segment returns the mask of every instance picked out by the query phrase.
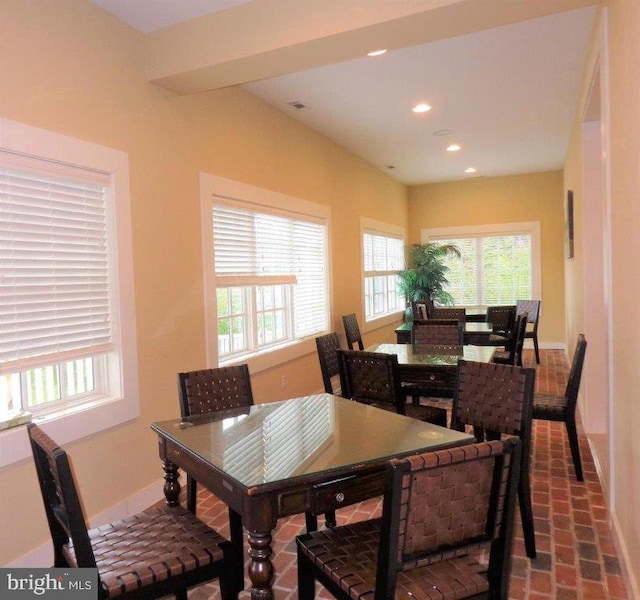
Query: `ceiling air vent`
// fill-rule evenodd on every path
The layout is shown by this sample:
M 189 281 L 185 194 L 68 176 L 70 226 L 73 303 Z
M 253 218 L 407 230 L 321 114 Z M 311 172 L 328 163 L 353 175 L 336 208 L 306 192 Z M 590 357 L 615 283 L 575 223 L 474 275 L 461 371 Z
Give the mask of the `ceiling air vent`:
M 306 105 L 299 101 L 293 101 L 286 103 L 290 106 L 298 110 L 307 109 Z

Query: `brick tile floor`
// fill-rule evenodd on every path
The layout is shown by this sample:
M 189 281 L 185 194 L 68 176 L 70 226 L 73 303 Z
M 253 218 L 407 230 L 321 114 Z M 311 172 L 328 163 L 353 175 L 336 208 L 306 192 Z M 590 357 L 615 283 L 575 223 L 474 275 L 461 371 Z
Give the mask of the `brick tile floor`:
M 535 420 L 531 475 L 537 550 L 537 557 L 531 560 L 526 557 L 519 516 L 516 524 L 509 598 L 517 600 L 628 600 L 608 521 L 608 512 L 585 435 L 579 425 L 579 438 L 585 481 L 577 483 L 563 424 Z M 295 535 L 304 531 L 304 517 L 299 515 L 280 521 L 273 535 L 273 561 L 275 569 L 274 592 L 276 600 L 297 600 L 296 577 Z M 541 354 L 542 365 L 537 366 L 536 390 L 563 394 L 569 370 L 563 351 L 543 350 Z M 198 515 L 224 535 L 228 535 L 227 508 L 210 493 L 199 488 Z M 381 500 L 377 498 L 338 511 L 338 524 L 365 519 L 381 513 Z M 192 590 L 189 594 L 190 600 L 219 600 L 218 584 L 208 584 Z M 525 350 L 525 366 L 535 366 L 532 351 Z M 317 597 L 324 600 L 332 597 L 319 586 Z M 239 596 L 243 599 L 250 597 L 246 591 Z

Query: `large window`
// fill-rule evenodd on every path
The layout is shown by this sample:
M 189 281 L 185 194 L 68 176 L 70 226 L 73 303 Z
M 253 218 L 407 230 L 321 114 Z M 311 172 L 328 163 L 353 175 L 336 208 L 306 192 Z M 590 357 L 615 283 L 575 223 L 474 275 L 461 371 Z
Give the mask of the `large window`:
M 132 318 L 131 274 L 126 154 L 4 120 L 0 120 L 4 143 L 0 151 L 0 421 L 7 421 L 25 412 L 56 424 L 50 431 L 63 442 L 77 439 L 138 415 L 138 406 L 135 356 L 135 322 Z M 2 464 L 16 460 L 27 450 L 25 443 L 11 444 L 13 432 L 9 430 L 1 436 Z M 24 150 L 38 148 L 38 156 Z M 133 330 L 123 334 L 124 326 Z M 125 388 L 131 395 L 125 400 Z
M 110 272 L 113 268 L 109 251 L 108 212 L 111 188 L 109 175 L 56 164 L 0 151 L 0 263 L 3 267 L 0 300 L 0 416 L 5 417 L 25 409 L 36 414 L 57 409 L 60 404 L 79 402 L 88 396 L 104 396 L 105 355 L 112 350 Z
M 540 298 L 540 252 L 539 241 L 540 233 L 539 224 L 530 222 L 466 228 L 462 227 L 447 229 L 423 231 L 423 240 L 444 244 L 455 244 L 461 251 L 462 257 L 448 256 L 444 262 L 449 268 L 447 275 L 449 283 L 446 289 L 453 297 L 456 305 L 470 307 L 515 304 L 518 299 Z
M 217 363 L 224 364 L 276 351 L 315 337 L 328 330 L 329 316 L 328 238 L 326 219 L 311 212 L 289 210 L 285 200 L 278 202 L 278 196 L 263 189 L 261 204 L 246 199 L 257 189 L 234 182 L 225 182 L 235 189 L 235 199 L 219 192 L 211 195 L 209 202 L 213 264 L 213 285 L 215 297 L 215 329 Z M 302 209 L 311 204 L 300 201 Z M 217 180 L 224 188 L 224 180 Z M 220 189 L 214 182 L 213 189 Z
M 364 284 L 365 320 L 370 321 L 388 315 L 396 314 L 404 308 L 404 300 L 398 293 L 397 287 L 398 279 L 397 273 L 404 268 L 404 240 L 401 232 L 390 232 L 392 227 L 366 219 L 362 219 L 362 245 Z

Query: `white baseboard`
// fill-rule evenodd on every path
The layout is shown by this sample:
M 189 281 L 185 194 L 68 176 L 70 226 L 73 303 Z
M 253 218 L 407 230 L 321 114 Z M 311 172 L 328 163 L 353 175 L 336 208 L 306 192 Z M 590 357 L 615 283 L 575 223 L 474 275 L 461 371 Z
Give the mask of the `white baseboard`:
M 97 527 L 139 512 L 152 505 L 164 498 L 163 490 L 164 480 L 159 480 L 139 491 L 122 502 L 91 518 L 89 522 L 89 527 Z M 20 557 L 2 566 L 6 568 L 35 567 L 49 567 L 53 565 L 53 553 L 52 544 L 50 540 Z
M 620 562 L 623 579 L 625 583 L 627 594 L 630 599 L 640 599 L 640 582 L 638 578 L 640 574 L 637 570 L 634 572 L 628 567 L 634 564 L 638 565 L 637 561 L 632 561 L 629 550 L 625 543 L 625 539 L 621 532 L 621 528 L 615 513 L 611 513 L 611 528 L 614 541 Z
M 566 344 L 563 342 L 555 342 L 539 342 L 539 346 L 540 350 L 564 350 L 566 353 Z M 534 349 L 533 341 L 530 339 L 526 339 L 525 342 L 524 348 L 529 349 Z

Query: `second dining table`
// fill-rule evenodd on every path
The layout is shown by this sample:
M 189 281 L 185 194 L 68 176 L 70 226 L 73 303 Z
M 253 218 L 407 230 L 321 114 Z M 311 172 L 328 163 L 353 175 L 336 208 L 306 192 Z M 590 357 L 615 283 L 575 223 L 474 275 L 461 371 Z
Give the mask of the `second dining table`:
M 491 362 L 495 351 L 494 346 L 483 346 L 467 345 L 447 348 L 457 348 L 457 353 L 440 346 L 418 345 L 400 343 L 396 344 L 383 343 L 366 347 L 367 351 L 397 355 L 401 381 L 405 383 L 419 385 L 426 395 L 452 398 L 458 361 L 461 359 L 478 362 Z
M 485 322 L 472 322 L 466 321 L 464 328 L 464 344 L 485 345 L 489 345 L 489 338 L 493 331 L 492 324 Z M 406 322 L 395 329 L 396 341 L 399 344 L 410 344 L 413 324 L 412 322 Z

